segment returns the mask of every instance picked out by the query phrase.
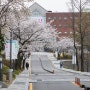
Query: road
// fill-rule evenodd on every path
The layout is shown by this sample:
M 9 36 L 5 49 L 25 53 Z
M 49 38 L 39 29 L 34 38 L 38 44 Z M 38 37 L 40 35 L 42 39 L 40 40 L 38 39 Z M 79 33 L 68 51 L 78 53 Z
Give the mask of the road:
M 34 54 L 36 55 L 33 54 L 31 57 L 31 70 L 30 79 L 30 83 L 32 84 L 31 88 L 32 86 L 31 90 L 82 90 L 82 88 L 81 88 L 77 85 L 74 83 L 75 79 L 75 77 L 81 78 L 80 79 L 81 83 L 85 83 L 89 85 L 90 85 L 90 76 L 85 76 L 80 74 L 68 72 L 66 71 L 61 70 L 63 69 L 58 69 L 54 68 L 50 60 L 47 56 L 48 55 L 38 55 Z

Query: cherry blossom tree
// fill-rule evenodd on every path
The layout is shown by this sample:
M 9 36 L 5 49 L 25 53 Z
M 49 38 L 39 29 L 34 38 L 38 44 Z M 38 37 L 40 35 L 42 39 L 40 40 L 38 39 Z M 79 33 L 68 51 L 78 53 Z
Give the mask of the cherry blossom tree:
M 50 25 L 50 23 L 47 23 L 44 28 L 44 30 L 42 34 L 43 39 L 44 37 L 45 42 L 46 42 L 44 46 L 46 47 L 44 48 L 51 49 L 51 51 L 55 51 L 56 47 L 57 39 L 57 30 Z
M 17 23 L 18 18 L 16 21 L 15 15 L 17 14 L 15 14 L 18 10 L 18 14 L 20 14 L 19 11 L 24 13 L 21 14 L 25 14 L 26 12 L 26 15 L 28 11 L 25 9 L 27 9 L 24 4 L 24 2 L 28 2 L 33 0 L 0 0 L 0 41 L 2 41 L 2 43 L 0 43 L 0 46 L 3 46 L 1 47 L 0 48 L 0 54 L 2 50 L 1 49 L 5 48 L 4 47 L 5 41 L 4 40 L 4 36 L 6 41 L 6 39 L 10 39 L 10 31 L 12 34 L 12 30 L 13 32 L 17 27 L 18 29 L 19 24 L 19 22 L 17 26 Z M 21 19 L 21 16 L 25 16 L 23 15 L 19 15 Z M 5 36 L 5 35 L 7 31 L 7 36 Z M 20 11 L 21 10 L 23 11 Z
M 41 47 L 43 48 L 45 45 L 50 48 L 52 47 L 52 49 L 55 41 L 56 43 L 56 30 L 54 29 L 49 25 L 48 24 L 44 25 L 40 25 L 38 22 L 31 20 L 30 20 L 29 16 L 30 18 L 30 10 L 29 12 L 28 8 L 24 7 L 24 3 L 23 2 L 19 2 L 19 0 L 10 0 L 12 1 L 8 1 L 2 4 L 5 5 L 7 4 L 5 3 L 8 3 L 7 7 L 8 6 L 6 15 L 5 20 L 6 20 L 4 25 L 3 29 L 6 35 L 5 36 L 6 38 L 4 39 L 8 40 L 6 39 L 10 39 L 10 33 L 12 34 L 12 38 L 16 40 L 18 40 L 20 48 L 19 46 L 18 59 L 17 61 L 16 59 L 16 68 L 21 68 L 21 63 L 23 59 L 23 56 L 25 56 L 25 49 L 28 49 L 28 52 L 30 52 L 31 48 L 34 48 L 34 51 L 36 48 L 36 51 L 39 47 L 39 52 Z M 7 31 L 7 35 L 6 33 Z

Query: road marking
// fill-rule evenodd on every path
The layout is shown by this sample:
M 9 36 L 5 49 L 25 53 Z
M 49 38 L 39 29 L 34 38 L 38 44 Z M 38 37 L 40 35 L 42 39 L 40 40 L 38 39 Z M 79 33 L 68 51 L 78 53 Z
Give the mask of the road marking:
M 28 90 L 33 90 L 32 85 L 32 83 L 30 83 L 30 89 Z
M 32 66 L 31 68 L 32 64 L 32 60 L 30 56 L 30 76 L 32 73 Z M 30 83 L 30 85 L 28 86 L 30 86 L 29 90 L 33 90 L 32 85 L 32 83 Z
M 32 69 L 31 64 L 32 66 L 32 60 L 30 56 L 30 74 L 31 76 Z

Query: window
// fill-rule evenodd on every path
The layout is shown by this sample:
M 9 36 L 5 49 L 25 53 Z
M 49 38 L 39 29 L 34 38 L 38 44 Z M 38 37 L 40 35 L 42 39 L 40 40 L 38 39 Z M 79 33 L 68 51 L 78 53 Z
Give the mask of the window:
M 35 11 L 31 14 L 34 16 L 40 16 L 40 13 L 37 11 Z
M 49 20 L 52 18 L 48 17 Z
M 56 27 L 56 25 L 53 26 Z
M 67 32 L 63 32 L 66 34 L 67 34 Z
M 69 33 L 72 34 L 72 32 Z
M 59 21 L 60 20 L 63 18 L 59 17 Z
M 59 32 L 59 34 L 62 34 L 62 32 Z
M 78 32 L 74 32 L 77 34 L 78 34 Z
M 54 17 L 54 20 L 56 20 L 56 17 Z
M 64 20 L 67 20 L 67 17 L 64 17 Z
M 65 24 L 64 27 L 68 27 L 69 26 Z
M 72 19 L 72 17 L 69 18 Z
M 60 25 L 59 23 L 59 27 L 62 27 L 61 23 Z

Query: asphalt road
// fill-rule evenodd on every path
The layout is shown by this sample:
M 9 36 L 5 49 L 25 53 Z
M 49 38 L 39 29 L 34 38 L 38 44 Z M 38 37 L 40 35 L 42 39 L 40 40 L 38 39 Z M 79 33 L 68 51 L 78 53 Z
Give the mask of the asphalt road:
M 80 79 L 82 83 L 88 83 L 90 84 L 89 76 L 79 75 L 81 74 L 72 73 L 60 70 L 54 68 L 51 62 L 46 55 L 32 55 L 31 58 L 31 72 L 30 79 L 30 83 L 32 83 L 32 89 L 35 90 L 82 90 L 82 88 L 81 88 L 77 85 L 74 83 L 75 79 L 75 77 L 81 78 Z M 54 71 L 54 72 L 51 71 L 55 70 Z

